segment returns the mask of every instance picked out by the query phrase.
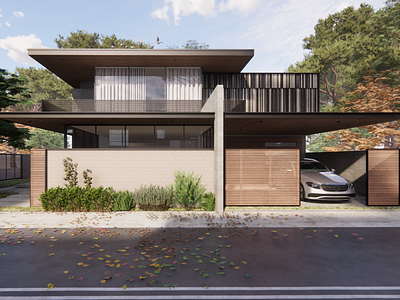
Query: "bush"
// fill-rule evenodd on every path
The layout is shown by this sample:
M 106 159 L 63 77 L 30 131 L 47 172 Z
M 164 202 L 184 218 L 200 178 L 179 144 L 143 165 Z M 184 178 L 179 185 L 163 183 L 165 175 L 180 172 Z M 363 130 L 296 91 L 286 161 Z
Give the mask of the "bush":
M 170 205 L 172 196 L 170 191 L 166 188 L 157 186 L 150 185 L 150 187 L 142 186 L 134 191 L 133 196 L 133 200 L 140 209 L 147 210 L 168 210 Z
M 47 211 L 111 211 L 113 200 L 113 190 L 110 188 L 104 188 L 101 186 L 97 188 L 82 188 L 77 186 L 75 187 L 68 187 L 64 188 L 60 187 L 52 188 L 41 194 L 39 200 L 42 204 L 42 208 Z
M 205 191 L 204 185 L 201 185 L 201 176 L 195 175 L 193 172 L 191 173 L 188 172 L 186 176 L 185 172 L 177 171 L 179 172 L 175 172 L 175 180 L 174 184 L 169 186 L 169 190 L 173 193 L 173 200 L 172 200 L 175 205 L 183 207 L 186 210 L 190 210 L 196 207 L 199 203 Z
M 114 200 L 113 203 L 113 211 L 127 211 L 131 210 L 134 206 L 133 197 L 133 193 L 127 190 L 125 191 L 121 191 L 115 192 L 113 196 Z
M 201 207 L 206 211 L 214 211 L 215 209 L 215 195 L 211 192 L 204 194 L 201 201 L 200 202 Z

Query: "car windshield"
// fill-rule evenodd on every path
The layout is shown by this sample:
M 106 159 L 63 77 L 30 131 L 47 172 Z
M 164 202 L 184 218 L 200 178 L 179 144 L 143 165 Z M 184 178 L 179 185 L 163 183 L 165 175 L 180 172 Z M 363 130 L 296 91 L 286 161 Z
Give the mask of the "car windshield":
M 309 161 L 304 161 L 306 162 L 301 162 L 300 169 L 301 167 L 301 171 L 330 171 L 329 169 L 319 162 Z

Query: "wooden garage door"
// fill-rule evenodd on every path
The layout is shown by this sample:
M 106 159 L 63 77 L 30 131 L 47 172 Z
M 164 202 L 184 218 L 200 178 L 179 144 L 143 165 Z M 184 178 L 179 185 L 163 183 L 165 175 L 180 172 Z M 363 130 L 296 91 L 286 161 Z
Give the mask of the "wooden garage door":
M 225 205 L 300 205 L 299 195 L 300 179 L 299 165 L 300 159 L 300 151 L 297 149 L 226 149 L 225 154 Z
M 368 150 L 367 155 L 367 159 L 368 201 L 368 205 L 399 205 L 399 150 L 385 150 Z

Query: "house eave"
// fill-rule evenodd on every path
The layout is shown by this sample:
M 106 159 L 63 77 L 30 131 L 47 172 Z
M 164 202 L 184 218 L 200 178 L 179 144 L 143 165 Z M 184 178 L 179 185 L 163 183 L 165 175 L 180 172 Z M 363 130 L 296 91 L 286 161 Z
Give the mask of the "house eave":
M 75 88 L 80 88 L 80 82 L 94 82 L 94 68 L 98 66 L 109 67 L 202 67 L 202 72 L 209 73 L 239 73 L 251 59 L 254 55 L 254 49 L 144 49 L 42 49 L 28 49 L 28 55 L 62 79 Z

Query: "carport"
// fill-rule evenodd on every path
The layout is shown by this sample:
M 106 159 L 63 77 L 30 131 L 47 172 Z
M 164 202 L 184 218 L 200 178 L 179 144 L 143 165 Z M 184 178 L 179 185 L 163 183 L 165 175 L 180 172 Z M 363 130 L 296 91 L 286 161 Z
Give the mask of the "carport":
M 247 206 L 300 205 L 299 189 L 300 185 L 300 159 L 305 156 L 305 149 L 304 136 L 312 134 L 387 122 L 400 119 L 400 113 L 305 113 L 253 114 L 225 113 L 224 124 L 225 196 L 225 206 Z M 367 201 L 368 205 L 399 205 L 399 150 L 369 150 L 367 157 L 368 188 Z

